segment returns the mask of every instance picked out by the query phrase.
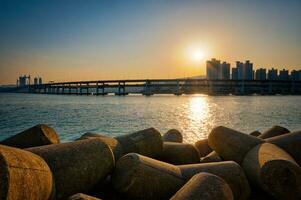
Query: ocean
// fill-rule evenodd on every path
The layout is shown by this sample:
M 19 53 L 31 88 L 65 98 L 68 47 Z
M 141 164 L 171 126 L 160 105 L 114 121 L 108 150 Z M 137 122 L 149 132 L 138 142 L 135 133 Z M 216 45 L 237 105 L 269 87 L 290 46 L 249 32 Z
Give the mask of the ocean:
M 154 127 L 163 134 L 168 130 L 174 128 L 180 130 L 183 134 L 185 142 L 193 143 L 199 139 L 206 138 L 213 127 L 221 125 L 238 130 L 247 134 L 255 130 L 263 131 L 274 125 L 281 125 L 286 127 L 292 131 L 301 130 L 301 96 L 223 96 L 189 95 L 178 96 L 170 95 L 156 95 L 148 97 L 139 95 L 119 96 L 80 96 L 33 94 L 18 94 L 0 93 L 0 140 L 4 139 L 10 136 L 18 133 L 39 123 L 44 123 L 54 128 L 59 135 L 62 141 L 72 141 L 87 132 L 99 133 L 111 136 L 115 136 L 133 132 L 150 127 Z

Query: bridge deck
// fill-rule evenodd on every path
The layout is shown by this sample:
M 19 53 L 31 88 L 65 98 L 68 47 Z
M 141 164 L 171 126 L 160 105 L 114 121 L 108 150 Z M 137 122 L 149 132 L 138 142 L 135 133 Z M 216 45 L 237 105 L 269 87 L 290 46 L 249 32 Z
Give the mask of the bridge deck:
M 251 94 L 301 94 L 301 81 L 283 81 L 277 80 L 273 81 L 265 80 L 217 80 L 195 79 L 133 79 L 131 80 L 104 80 L 82 81 L 63 82 L 40 84 L 42 85 L 31 85 L 29 88 L 29 92 L 35 93 L 58 94 L 88 94 L 105 95 L 109 93 L 114 93 L 117 95 L 126 95 L 132 93 L 138 93 L 146 95 L 159 94 L 174 94 L 178 95 L 183 94 L 199 93 L 212 94 L 236 94 L 240 95 Z

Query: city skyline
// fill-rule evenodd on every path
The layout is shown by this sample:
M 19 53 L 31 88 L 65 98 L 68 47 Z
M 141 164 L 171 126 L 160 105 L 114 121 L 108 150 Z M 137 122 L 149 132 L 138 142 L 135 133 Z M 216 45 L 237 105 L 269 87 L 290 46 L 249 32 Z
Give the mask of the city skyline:
M 215 57 L 225 60 L 233 66 L 237 60 L 251 60 L 254 64 L 254 69 L 261 68 L 271 68 L 295 70 L 301 69 L 301 33 L 300 12 L 301 2 L 296 0 L 285 1 L 275 0 L 244 2 L 236 0 L 222 1 L 218 0 L 212 1 L 205 0 L 197 1 L 191 0 L 183 2 L 175 0 L 157 1 L 91 1 L 87 3 L 81 0 L 73 1 L 25 1 L 11 0 L 13 1 L 0 1 L 0 26 L 5 28 L 1 29 L 0 44 L 0 84 L 15 84 L 17 77 L 23 74 L 29 74 L 43 77 L 43 82 L 54 81 L 88 80 L 107 79 L 163 78 L 177 78 L 206 75 L 206 60 Z
M 206 79 L 209 80 L 275 80 L 290 81 L 288 80 L 297 81 L 301 81 L 301 70 L 295 69 L 290 70 L 286 68 L 278 69 L 273 67 L 269 68 L 259 67 L 256 68 L 250 60 L 245 60 L 245 62 L 237 61 L 235 67 L 226 61 L 222 61 L 216 58 L 212 58 L 206 61 Z
M 301 79 L 301 68 L 295 68 L 289 69 L 285 67 L 280 68 L 282 67 L 277 68 L 277 67 L 253 66 L 253 63 L 250 63 L 252 66 L 252 70 L 250 69 L 252 73 L 253 73 L 251 77 L 247 78 L 242 78 L 236 74 L 237 78 L 233 78 L 233 73 L 239 73 L 235 71 L 238 67 L 237 63 L 241 64 L 245 64 L 243 62 L 239 61 L 235 61 L 236 65 L 232 65 L 232 64 L 215 58 L 210 58 L 212 59 L 203 62 L 208 63 L 210 61 L 215 60 L 219 62 L 222 67 L 223 68 L 227 67 L 228 69 L 226 73 L 227 74 L 220 73 L 219 71 L 219 73 L 215 79 L 244 80 L 242 79 L 249 80 L 278 80 L 276 79 L 281 76 L 282 76 L 281 72 L 285 71 L 285 73 L 288 73 L 288 76 L 291 76 L 292 71 L 293 73 L 297 72 L 299 78 L 295 79 L 300 81 Z M 19 83 L 21 77 L 25 78 L 25 79 L 29 78 L 26 76 L 32 76 L 33 80 L 37 78 L 38 78 L 41 85 L 42 81 L 40 81 L 41 76 L 39 74 L 31 75 L 30 73 L 26 73 L 24 74 L 19 74 L 16 78 L 15 82 L 13 83 L 8 83 L 8 85 L 14 85 L 14 84 L 18 85 L 18 81 Z M 199 77 L 203 77 L 208 79 L 208 68 L 206 64 L 206 68 L 206 69 L 204 74 L 196 74 L 195 76 L 187 77 L 168 77 L 168 79 L 187 78 Z M 100 79 L 78 80 L 64 80 L 60 81 L 48 80 L 45 81 L 43 78 L 43 83 L 58 82 L 78 81 L 109 80 L 114 80 L 112 79 Z M 273 71 L 273 77 L 277 76 L 277 78 L 272 78 L 268 78 L 268 75 L 269 71 Z M 265 76 L 263 79 L 262 77 L 262 73 L 264 69 Z M 124 79 L 140 79 L 138 78 L 121 78 Z M 251 61 L 249 60 L 244 60 L 248 63 Z M 152 79 L 152 77 L 148 77 L 145 79 Z M 254 78 L 257 76 L 261 77 L 261 78 Z M 258 71 L 261 75 L 257 75 Z M 228 78 L 224 77 L 228 76 Z

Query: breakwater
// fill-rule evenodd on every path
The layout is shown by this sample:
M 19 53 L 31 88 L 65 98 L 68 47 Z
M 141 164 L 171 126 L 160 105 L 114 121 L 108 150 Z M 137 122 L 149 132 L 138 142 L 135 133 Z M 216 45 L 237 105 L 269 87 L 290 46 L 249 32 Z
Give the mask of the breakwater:
M 0 193 L 1 199 L 71 199 L 174 199 L 222 199 L 226 200 L 237 199 L 301 199 L 301 162 L 299 154 L 301 147 L 301 131 L 291 132 L 286 127 L 274 126 L 263 132 L 256 132 L 256 136 L 251 135 L 221 126 L 213 128 L 208 137 L 199 141 L 195 144 L 189 144 L 183 143 L 183 135 L 180 131 L 173 129 L 163 134 L 153 128 L 145 129 L 121 136 L 113 137 L 92 133 L 87 133 L 71 142 L 61 143 L 55 130 L 44 124 L 35 126 L 1 142 L 0 151 L 1 184 Z M 28 142 L 27 138 L 31 138 Z

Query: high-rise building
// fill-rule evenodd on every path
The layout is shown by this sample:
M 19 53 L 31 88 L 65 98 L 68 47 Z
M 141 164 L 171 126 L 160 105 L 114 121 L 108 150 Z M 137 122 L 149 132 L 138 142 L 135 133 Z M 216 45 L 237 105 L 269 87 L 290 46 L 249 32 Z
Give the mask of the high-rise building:
M 258 80 L 266 80 L 266 69 L 262 68 L 260 68 L 256 70 L 255 75 L 255 79 Z
M 219 77 L 220 61 L 215 59 L 216 58 L 212 58 L 212 59 L 206 62 L 206 76 L 208 80 L 217 80 Z
M 278 70 L 273 68 L 271 69 L 269 69 L 268 72 L 268 80 L 278 80 Z
M 218 77 L 218 79 L 223 80 L 229 80 L 230 78 L 230 63 L 224 62 L 222 62 L 219 67 L 218 74 L 219 72 Z
M 293 81 L 301 81 L 301 70 L 292 70 L 291 72 L 290 79 Z
M 244 66 L 242 62 L 238 61 L 236 62 L 237 74 L 238 74 L 237 79 L 239 80 L 243 80 L 244 78 Z
M 17 82 L 17 86 L 22 87 L 28 85 L 30 85 L 30 74 L 29 76 L 23 75 L 24 76 L 19 76 L 19 78 Z
M 231 75 L 232 80 L 238 80 L 238 71 L 236 67 L 232 68 L 232 77 Z
M 238 74 L 238 79 L 241 80 L 253 80 L 253 63 L 251 63 L 248 59 L 245 63 L 238 61 L 236 62 L 236 66 Z
M 289 71 L 284 69 L 282 70 L 280 70 L 279 73 L 279 80 L 288 81 L 289 79 Z
M 36 76 L 34 79 L 34 85 L 37 85 L 38 83 L 38 78 Z
M 206 62 L 207 78 L 209 80 L 229 80 L 230 78 L 230 63 L 224 62 L 221 63 L 220 60 L 217 60 L 214 58 Z
M 253 80 L 253 63 L 252 63 L 248 60 L 247 60 L 244 65 L 244 79 L 247 80 Z

